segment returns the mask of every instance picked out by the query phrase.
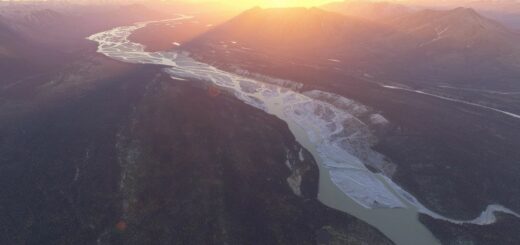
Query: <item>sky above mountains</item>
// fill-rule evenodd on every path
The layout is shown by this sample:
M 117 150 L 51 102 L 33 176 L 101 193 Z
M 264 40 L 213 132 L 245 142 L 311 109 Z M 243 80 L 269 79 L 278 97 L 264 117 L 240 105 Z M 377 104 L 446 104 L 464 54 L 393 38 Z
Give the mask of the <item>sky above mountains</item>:
M 242 0 L 238 1 L 234 0 L 0 0 L 0 2 L 19 2 L 23 1 L 30 2 L 28 1 L 65 2 L 98 3 L 133 2 L 164 2 L 179 3 L 183 2 L 192 3 L 209 3 L 213 2 L 237 6 L 251 6 L 274 7 L 282 7 L 299 6 L 306 7 L 317 6 L 332 2 L 340 2 L 343 0 Z M 396 2 L 406 4 L 425 4 L 454 5 L 458 4 L 463 5 L 476 2 L 485 3 L 519 3 L 519 0 L 482 0 L 478 1 L 472 0 L 385 0 L 346 0 L 353 2 L 360 2 L 364 1 L 371 2 Z
M 220 2 L 228 4 L 239 5 L 261 6 L 266 7 L 277 7 L 300 6 L 310 7 L 313 6 L 319 6 L 327 3 L 334 2 L 340 2 L 343 0 L 243 0 L 239 1 L 233 0 L 217 0 L 213 1 L 209 0 L 183 0 L 189 2 Z M 350 0 L 350 2 L 394 2 L 406 4 L 428 4 L 451 5 L 465 5 L 471 3 L 479 2 L 486 3 L 519 3 L 519 0 L 482 0 L 478 1 L 472 0 L 385 0 Z M 179 0 L 164 0 L 171 2 L 179 2 Z
M 331 2 L 334 2 L 331 0 L 242 0 L 238 1 L 234 0 L 0 0 L 0 2 L 32 2 L 36 1 L 55 2 L 70 2 L 93 3 L 121 3 L 144 2 L 161 2 L 180 3 L 184 2 L 191 3 L 214 3 L 212 2 L 220 3 L 228 5 L 243 6 L 251 6 L 274 7 L 303 6 L 306 7 L 317 6 Z
M 486 11 L 493 14 L 491 17 L 508 23 L 512 22 L 515 26 L 520 26 L 520 17 L 516 16 L 520 13 L 520 0 L 239 0 L 144 0 L 0 0 L 3 5 L 8 2 L 20 3 L 21 2 L 36 2 L 59 3 L 73 3 L 85 5 L 124 4 L 129 4 L 136 3 L 163 8 L 169 5 L 178 7 L 187 5 L 191 8 L 195 7 L 200 10 L 207 9 L 229 10 L 235 12 L 243 11 L 254 7 L 273 8 L 300 7 L 320 7 L 330 3 L 339 2 L 355 3 L 372 2 L 379 2 L 396 3 L 412 7 L 423 8 L 432 8 L 447 9 L 459 7 L 466 7 L 473 8 L 482 13 Z M 508 16 L 495 16 L 498 14 L 508 14 Z M 343 8 L 348 7 L 347 3 Z M 516 15 L 511 18 L 511 14 Z

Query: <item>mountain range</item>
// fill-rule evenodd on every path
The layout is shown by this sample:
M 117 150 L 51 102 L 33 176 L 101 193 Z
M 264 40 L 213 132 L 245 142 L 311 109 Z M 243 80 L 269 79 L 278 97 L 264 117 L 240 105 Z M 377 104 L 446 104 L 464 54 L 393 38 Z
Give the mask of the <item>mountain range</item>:
M 269 54 L 270 62 L 280 56 L 318 60 L 338 60 L 344 69 L 363 74 L 367 73 L 390 80 L 408 81 L 415 84 L 426 84 L 447 82 L 452 83 L 505 88 L 517 86 L 516 79 L 520 74 L 520 36 L 496 21 L 486 18 L 472 9 L 460 8 L 449 10 L 427 10 L 409 13 L 381 22 L 362 19 L 322 10 L 317 8 L 303 9 L 264 9 L 256 8 L 245 12 L 211 31 L 200 36 L 186 46 L 192 50 L 219 46 L 220 42 L 236 42 L 248 49 Z M 249 55 L 254 56 L 255 51 Z
M 168 14 L 161 13 L 138 4 L 131 5 L 97 6 L 79 6 L 63 4 L 55 5 L 43 3 L 39 4 L 23 4 L 3 5 L 0 11 L 0 61 L 3 80 L 6 81 L 18 78 L 22 75 L 36 74 L 55 68 L 70 61 L 73 56 L 84 51 L 89 44 L 85 37 L 99 31 L 122 25 L 144 20 L 167 18 Z
M 520 214 L 520 165 L 518 116 L 520 112 L 518 36 L 515 31 L 471 8 L 460 8 L 424 10 L 397 4 L 356 2 L 325 5 L 319 8 L 250 9 L 229 19 L 229 13 L 195 13 L 197 4 L 160 9 L 144 6 L 41 4 L 4 4 L 0 9 L 0 232 L 0 244 L 360 244 L 394 244 L 383 233 L 358 217 L 331 209 L 319 202 L 320 173 L 313 155 L 298 143 L 285 122 L 243 101 L 251 101 L 209 81 L 227 83 L 236 78 L 237 87 L 270 98 L 275 90 L 283 96 L 288 92 L 307 96 L 327 107 L 308 107 L 309 111 L 330 120 L 330 108 L 370 111 L 353 115 L 371 136 L 365 138 L 347 119 L 337 137 L 348 134 L 382 156 L 388 168 L 366 166 L 373 173 L 381 171 L 429 209 L 449 218 L 464 220 L 476 218 L 489 204 L 500 204 Z M 500 212 L 496 223 L 489 225 L 456 224 L 421 214 L 419 220 L 444 244 L 513 244 L 520 239 L 520 219 Z M 84 37 L 119 26 L 126 26 L 136 22 L 177 17 L 175 9 L 194 17 L 172 22 L 156 22 L 134 32 L 127 38 L 118 32 L 105 32 L 102 36 L 112 47 L 105 47 L 107 57 L 97 52 L 99 47 Z M 140 63 L 164 62 L 177 55 L 182 58 L 172 59 L 180 68 L 174 73 L 165 73 L 164 66 Z M 300 105 L 292 95 L 272 104 Z M 152 54 L 143 57 L 135 47 L 131 42 L 141 43 Z M 269 90 L 258 90 L 252 80 L 260 82 Z M 338 129 L 340 124 L 327 124 L 328 129 Z M 214 72 L 212 76 L 197 76 L 207 71 Z M 364 210 L 373 215 L 379 210 Z

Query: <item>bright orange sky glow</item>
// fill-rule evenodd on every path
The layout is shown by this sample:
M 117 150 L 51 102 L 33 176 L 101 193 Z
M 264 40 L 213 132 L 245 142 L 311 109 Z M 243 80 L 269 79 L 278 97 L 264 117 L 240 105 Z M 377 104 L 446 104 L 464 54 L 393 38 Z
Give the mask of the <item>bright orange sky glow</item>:
M 213 2 L 217 2 L 221 2 L 227 5 L 241 7 L 250 7 L 254 6 L 267 7 L 307 7 L 318 6 L 322 5 L 326 3 L 333 2 L 333 0 L 238 0 L 222 0 Z M 212 2 L 207 0 L 187 0 L 190 2 Z

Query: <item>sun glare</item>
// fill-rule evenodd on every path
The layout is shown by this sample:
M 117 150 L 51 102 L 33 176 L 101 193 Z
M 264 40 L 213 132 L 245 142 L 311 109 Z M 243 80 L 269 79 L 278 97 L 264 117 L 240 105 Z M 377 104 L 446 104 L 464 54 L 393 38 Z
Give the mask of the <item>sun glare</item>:
M 308 7 L 317 6 L 331 1 L 317 0 L 265 0 L 263 1 L 251 1 L 253 2 L 257 2 L 257 5 L 264 7 Z
M 276 7 L 276 8 L 287 7 L 310 7 L 317 6 L 334 1 L 332 0 L 239 0 L 241 1 L 233 0 L 221 0 L 216 2 L 220 2 L 227 5 L 238 7 L 251 7 L 258 6 L 267 8 L 271 8 Z M 192 2 L 212 2 L 205 0 L 206 1 L 192 0 Z

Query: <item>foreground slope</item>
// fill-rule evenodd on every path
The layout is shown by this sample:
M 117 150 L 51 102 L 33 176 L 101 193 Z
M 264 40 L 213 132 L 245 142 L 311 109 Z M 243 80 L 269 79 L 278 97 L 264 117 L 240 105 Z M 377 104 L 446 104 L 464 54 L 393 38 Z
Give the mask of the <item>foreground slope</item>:
M 0 126 L 3 132 L 1 154 L 2 214 L 0 240 L 5 244 L 90 244 L 96 242 L 100 244 L 180 244 L 235 243 L 262 244 L 392 244 L 377 231 L 352 217 L 324 207 L 316 199 L 318 169 L 311 156 L 297 144 L 285 124 L 222 93 L 206 92 L 211 88 L 195 87 L 184 81 L 175 81 L 161 74 L 158 68 L 125 65 L 94 56 L 78 62 L 40 84 L 40 79 L 30 81 L 34 86 L 20 90 L 14 87 L 4 92 L 12 96 L 9 101 L 17 100 L 16 105 L 6 104 L 0 108 Z M 301 193 L 295 193 L 288 183 L 291 178 L 301 178 Z

